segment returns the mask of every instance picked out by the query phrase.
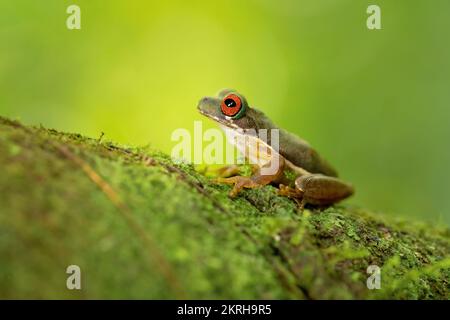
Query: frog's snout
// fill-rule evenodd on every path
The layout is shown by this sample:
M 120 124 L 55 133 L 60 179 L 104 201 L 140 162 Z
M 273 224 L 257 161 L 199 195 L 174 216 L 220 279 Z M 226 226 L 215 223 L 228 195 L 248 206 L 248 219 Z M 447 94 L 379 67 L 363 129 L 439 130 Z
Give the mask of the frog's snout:
M 209 103 L 211 99 L 208 97 L 203 97 L 203 98 L 199 100 L 198 107 L 199 108 L 201 107 L 199 106 Z
M 218 121 L 223 118 L 220 107 L 220 102 L 221 101 L 216 98 L 210 97 L 205 97 L 201 99 L 200 100 L 197 107 L 199 112 L 207 117 L 214 119 L 216 121 Z
M 211 112 L 211 108 L 212 102 L 213 99 L 208 97 L 203 97 L 203 98 L 199 100 L 197 107 L 200 112 L 205 113 Z

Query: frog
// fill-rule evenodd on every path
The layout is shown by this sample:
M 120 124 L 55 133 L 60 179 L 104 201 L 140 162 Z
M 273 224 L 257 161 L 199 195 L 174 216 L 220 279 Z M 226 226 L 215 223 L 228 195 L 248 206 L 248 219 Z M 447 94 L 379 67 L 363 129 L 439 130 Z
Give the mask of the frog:
M 248 138 L 268 147 L 268 151 L 261 157 L 264 161 L 253 161 L 252 171 L 250 176 L 239 174 L 239 166 L 231 165 L 222 169 L 216 181 L 233 186 L 228 195 L 232 198 L 237 197 L 243 189 L 257 188 L 271 184 L 278 187 L 278 194 L 294 199 L 302 211 L 305 206 L 330 206 L 355 194 L 353 185 L 338 178 L 338 174 L 334 167 L 320 155 L 307 141 L 275 124 L 262 111 L 249 105 L 245 96 L 233 89 L 221 89 L 216 96 L 202 98 L 199 102 L 197 108 L 200 113 L 215 122 L 226 132 L 229 142 L 233 143 L 237 136 Z M 245 143 L 234 143 L 246 159 L 254 157 L 249 151 Z M 269 131 L 276 130 L 278 136 L 276 149 L 270 134 L 266 134 L 264 140 L 259 133 L 264 130 Z M 276 158 L 276 168 L 269 173 L 262 170 L 274 164 Z

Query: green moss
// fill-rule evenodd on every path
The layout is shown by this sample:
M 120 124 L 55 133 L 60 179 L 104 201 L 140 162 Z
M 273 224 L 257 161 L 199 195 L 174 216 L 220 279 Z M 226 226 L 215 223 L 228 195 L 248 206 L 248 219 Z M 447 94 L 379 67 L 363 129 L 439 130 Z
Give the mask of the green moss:
M 336 205 L 325 210 L 313 209 L 298 212 L 295 202 L 277 195 L 277 190 L 271 186 L 245 191 L 236 199 L 228 199 L 229 186 L 215 184 L 189 164 L 174 164 L 167 155 L 146 147 L 122 146 L 109 141 L 89 138 L 42 128 L 23 127 L 20 123 L 0 118 L 0 209 L 0 298 L 9 298 L 306 298 L 315 299 L 338 298 L 448 299 L 450 273 L 448 229 L 390 219 L 359 208 Z M 66 266 L 77 263 L 82 269 L 83 291 L 66 290 Z M 379 291 L 366 288 L 366 269 L 371 263 L 381 267 L 382 287 Z M 107 185 L 107 189 L 92 178 L 92 171 Z

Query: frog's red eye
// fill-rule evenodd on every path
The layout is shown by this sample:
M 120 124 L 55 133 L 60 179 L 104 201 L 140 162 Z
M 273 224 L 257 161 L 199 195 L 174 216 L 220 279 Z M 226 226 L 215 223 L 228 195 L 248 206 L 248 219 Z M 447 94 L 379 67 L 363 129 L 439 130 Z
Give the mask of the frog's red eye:
M 232 117 L 236 116 L 238 114 L 242 107 L 242 102 L 239 96 L 238 96 L 234 94 L 229 94 L 222 100 L 221 105 L 221 110 L 223 114 L 227 116 Z

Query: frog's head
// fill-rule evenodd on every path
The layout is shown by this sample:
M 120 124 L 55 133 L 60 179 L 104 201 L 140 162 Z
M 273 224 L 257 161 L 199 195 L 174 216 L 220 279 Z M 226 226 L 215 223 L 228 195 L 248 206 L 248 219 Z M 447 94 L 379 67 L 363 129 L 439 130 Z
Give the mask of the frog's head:
M 249 129 L 255 126 L 254 122 L 251 116 L 252 110 L 249 106 L 244 96 L 236 91 L 231 89 L 223 89 L 218 93 L 217 97 L 205 97 L 200 100 L 198 106 L 198 111 L 202 114 L 224 126 L 235 129 Z

